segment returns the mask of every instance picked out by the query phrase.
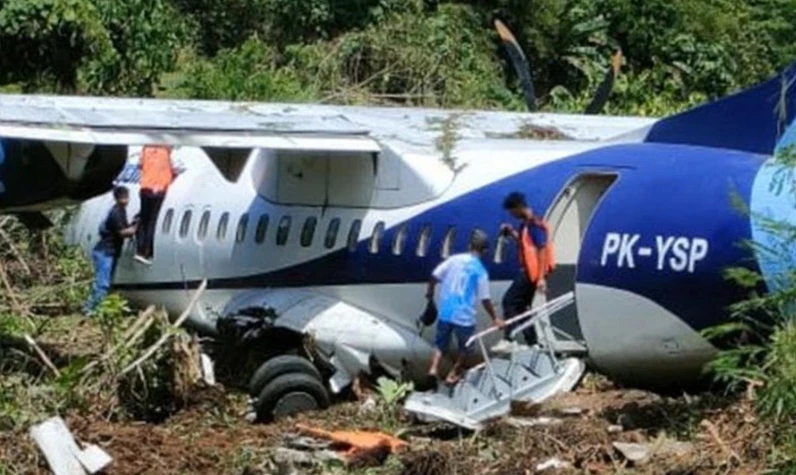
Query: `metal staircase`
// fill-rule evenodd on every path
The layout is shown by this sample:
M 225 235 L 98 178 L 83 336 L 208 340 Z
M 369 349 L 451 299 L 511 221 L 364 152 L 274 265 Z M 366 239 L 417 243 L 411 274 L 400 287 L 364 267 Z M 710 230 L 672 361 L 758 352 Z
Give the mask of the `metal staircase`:
M 585 370 L 584 358 L 587 347 L 550 323 L 550 316 L 574 303 L 574 293 L 570 292 L 507 321 L 507 325 L 520 324 L 510 332 L 512 337 L 533 325 L 539 344 L 532 347 L 520 345 L 505 355 L 489 355 L 483 340 L 487 335 L 500 330 L 493 327 L 476 334 L 467 343 L 468 347 L 476 343 L 483 357 L 483 363 L 468 370 L 459 382 L 451 388 L 442 384 L 436 391 L 411 393 L 404 406 L 405 410 L 426 421 L 443 420 L 473 430 L 479 429 L 484 421 L 507 414 L 513 401 L 540 402 L 557 394 L 571 390 L 577 383 Z

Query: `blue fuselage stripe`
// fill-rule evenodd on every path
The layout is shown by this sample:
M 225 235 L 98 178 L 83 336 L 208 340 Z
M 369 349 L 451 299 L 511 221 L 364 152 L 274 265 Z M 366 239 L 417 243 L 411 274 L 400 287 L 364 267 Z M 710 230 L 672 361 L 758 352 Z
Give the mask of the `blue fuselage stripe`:
M 717 323 L 726 316 L 726 306 L 742 296 L 742 291 L 723 277 L 727 268 L 739 264 L 758 271 L 757 264 L 740 244 L 751 238 L 749 218 L 733 205 L 735 198 L 748 204 L 753 181 L 764 159 L 752 154 L 704 148 L 667 145 L 632 144 L 606 147 L 530 169 L 481 188 L 413 217 L 407 224 L 410 230 L 404 253 L 396 257 L 390 247 L 400 224 L 386 230 L 379 254 L 369 253 L 367 241 L 361 241 L 354 252 L 343 249 L 285 269 L 242 277 L 210 278 L 209 288 L 245 288 L 417 283 L 426 282 L 432 269 L 440 260 L 439 252 L 448 226 L 457 226 L 454 252 L 464 251 L 472 228 L 482 228 L 494 238 L 501 222 L 510 219 L 500 207 L 505 194 L 514 191 L 524 192 L 535 210 L 547 210 L 566 184 L 580 174 L 612 172 L 619 177 L 603 198 L 584 236 L 577 269 L 577 282 L 607 286 L 639 294 L 660 304 L 698 330 Z M 511 280 L 518 271 L 516 248 L 510 244 L 504 263 L 485 262 L 492 280 Z M 631 266 L 626 256 L 615 253 L 605 259 L 606 237 L 611 234 L 624 235 L 629 244 L 636 237 Z M 166 282 L 120 285 L 123 290 L 180 289 L 198 286 L 198 278 L 191 282 Z M 432 223 L 434 231 L 427 257 L 418 257 L 414 254 L 420 230 L 425 223 Z M 644 256 L 644 248 L 652 253 Z

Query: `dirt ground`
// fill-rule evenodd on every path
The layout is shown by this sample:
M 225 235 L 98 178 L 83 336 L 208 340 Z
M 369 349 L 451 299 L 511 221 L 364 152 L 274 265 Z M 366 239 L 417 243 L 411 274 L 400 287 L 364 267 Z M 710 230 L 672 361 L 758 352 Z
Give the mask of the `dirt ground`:
M 297 422 L 328 429 L 390 429 L 409 442 L 409 449 L 376 467 L 358 470 L 362 473 L 419 474 L 537 474 L 539 464 L 555 459 L 569 466 L 546 471 L 552 473 L 759 473 L 764 467 L 768 449 L 767 439 L 752 413 L 743 403 L 729 404 L 709 396 L 671 400 L 641 391 L 614 389 L 609 383 L 591 378 L 578 390 L 537 407 L 515 407 L 513 417 L 496 421 L 479 434 L 465 433 L 447 426 L 413 424 L 395 411 L 378 408 L 366 412 L 358 402 L 336 404 L 332 409 L 269 425 L 250 424 L 244 420 L 246 405 L 242 397 L 212 388 L 198 394 L 192 405 L 162 424 L 108 422 L 97 417 L 67 415 L 67 423 L 79 441 L 101 446 L 115 459 L 107 474 L 211 474 L 342 473 L 350 471 L 337 462 L 297 468 L 297 472 L 284 471 L 274 460 L 273 453 L 295 429 Z M 48 474 L 43 458 L 24 433 L 4 433 L 0 435 L 0 461 L 20 473 Z M 650 459 L 639 464 L 629 463 L 613 445 L 614 441 L 649 444 Z M 665 446 L 676 440 L 690 442 L 682 454 L 668 453 Z M 520 427 L 534 421 L 543 425 Z
M 665 398 L 648 392 L 618 388 L 602 377 L 587 374 L 576 392 L 563 395 L 540 406 L 514 406 L 511 416 L 495 421 L 479 433 L 464 432 L 452 426 L 415 424 L 397 406 L 389 407 L 381 402 L 372 407 L 358 402 L 338 402 L 328 411 L 306 414 L 270 425 L 253 424 L 246 421 L 247 403 L 244 394 L 218 386 L 195 392 L 186 407 L 160 424 L 106 420 L 90 407 L 80 413 L 62 414 L 79 442 L 97 444 L 114 458 L 107 475 L 157 474 L 296 474 L 355 473 L 404 475 L 491 474 L 522 475 L 540 472 L 540 464 L 557 465 L 544 473 L 655 473 L 668 474 L 761 473 L 770 455 L 770 437 L 754 415 L 749 399 L 733 402 L 711 394 Z M 341 462 L 321 462 L 292 468 L 280 462 L 276 449 L 286 446 L 299 423 L 331 430 L 377 430 L 392 433 L 409 442 L 406 451 L 368 468 L 345 467 Z M 30 425 L 0 433 L 0 475 L 49 473 L 44 458 L 25 432 Z M 52 347 L 66 359 L 95 352 L 100 335 L 91 324 L 57 321 L 40 338 L 40 343 Z M 647 457 L 633 463 L 613 445 L 617 442 L 643 444 Z M 0 378 L 9 378 L 15 375 L 2 372 Z

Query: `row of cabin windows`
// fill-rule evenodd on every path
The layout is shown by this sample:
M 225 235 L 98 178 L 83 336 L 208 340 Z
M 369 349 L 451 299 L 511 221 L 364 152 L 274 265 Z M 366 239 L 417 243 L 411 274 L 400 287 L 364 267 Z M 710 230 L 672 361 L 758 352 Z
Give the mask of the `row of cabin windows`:
M 415 254 L 419 257 L 426 257 L 431 240 L 432 230 L 431 224 L 424 224 L 419 233 Z M 304 247 L 311 247 L 317 226 L 317 217 L 307 217 L 303 224 L 300 237 L 300 244 Z M 395 233 L 390 251 L 396 256 L 404 253 L 409 231 L 408 224 L 402 224 Z M 276 234 L 276 244 L 282 246 L 288 242 L 293 217 L 285 215 L 281 218 L 278 224 Z M 340 218 L 334 218 L 329 222 L 324 239 L 324 248 L 331 249 L 336 245 L 341 223 Z M 381 221 L 375 225 L 368 244 L 369 253 L 378 254 L 385 230 L 385 223 Z M 347 238 L 347 247 L 352 253 L 356 250 L 361 230 L 361 220 L 357 219 L 351 223 Z M 269 214 L 262 214 L 257 220 L 254 236 L 255 243 L 259 244 L 264 243 L 269 223 Z M 440 252 L 442 258 L 452 255 L 456 236 L 456 228 L 451 226 L 447 229 Z M 210 211 L 206 210 L 202 213 L 197 230 L 197 239 L 201 241 L 205 240 L 209 231 Z M 238 221 L 234 240 L 239 243 L 245 240 L 250 216 L 244 213 Z M 216 231 L 216 238 L 220 241 L 226 238 L 230 214 L 226 211 L 220 217 Z M 179 238 L 186 238 L 189 232 L 192 215 L 192 210 L 186 210 L 181 219 L 178 232 Z M 506 238 L 502 236 L 498 238 L 493 261 L 498 264 L 505 260 Z M 169 209 L 164 218 L 161 229 L 163 234 L 168 234 L 171 230 L 174 213 L 174 209 Z

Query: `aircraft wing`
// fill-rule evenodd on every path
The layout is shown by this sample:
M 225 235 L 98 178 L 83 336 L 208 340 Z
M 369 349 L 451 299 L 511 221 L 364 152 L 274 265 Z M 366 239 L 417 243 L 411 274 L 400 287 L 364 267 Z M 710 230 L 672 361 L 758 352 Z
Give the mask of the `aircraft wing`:
M 370 136 L 368 130 L 356 126 L 339 115 L 285 115 L 279 116 L 255 113 L 242 106 L 238 109 L 233 106 L 222 109 L 183 106 L 164 109 L 145 106 L 135 107 L 135 102 L 121 102 L 125 107 L 86 99 L 67 99 L 43 96 L 0 96 L 0 137 L 80 144 L 124 145 L 167 144 L 185 146 L 238 148 L 259 148 L 375 152 L 382 150 L 380 144 Z

